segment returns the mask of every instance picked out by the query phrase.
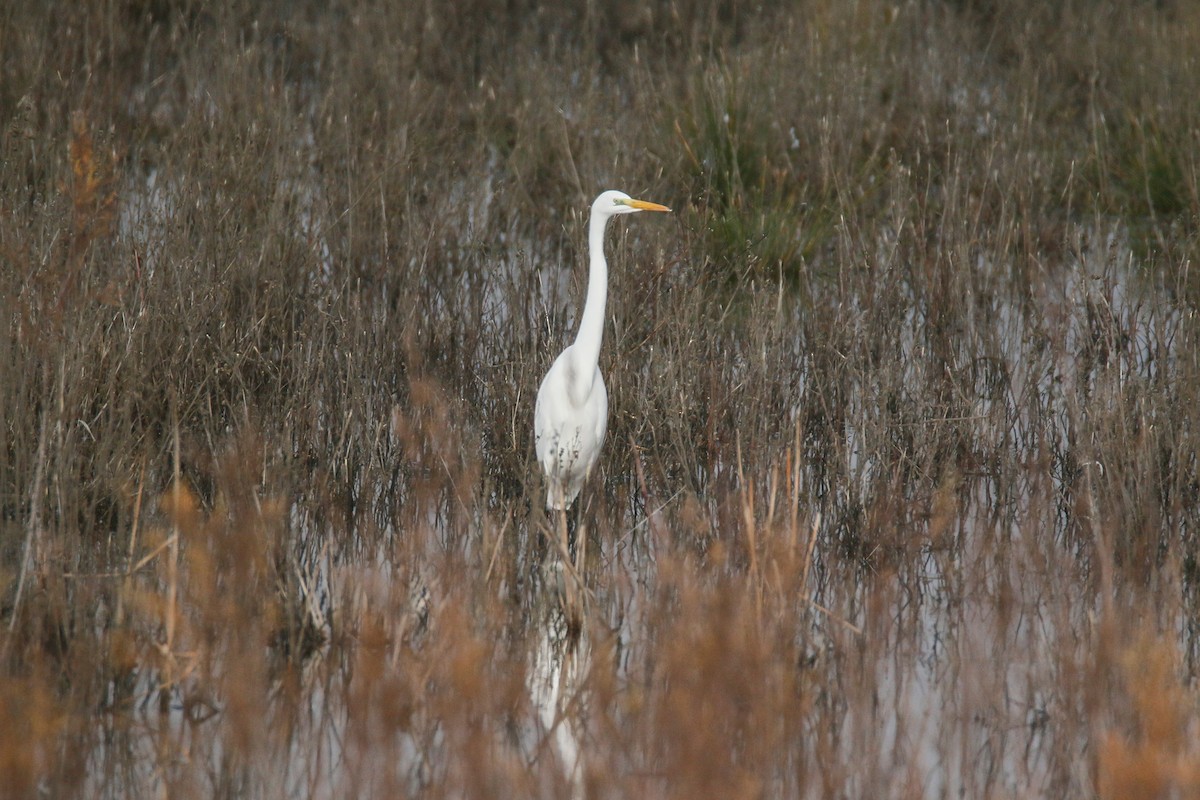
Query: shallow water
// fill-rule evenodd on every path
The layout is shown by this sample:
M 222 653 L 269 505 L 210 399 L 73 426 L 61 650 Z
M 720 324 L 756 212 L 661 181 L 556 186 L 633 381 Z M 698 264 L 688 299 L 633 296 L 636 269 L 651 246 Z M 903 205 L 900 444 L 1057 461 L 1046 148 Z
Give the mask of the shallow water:
M 927 353 L 926 312 L 913 297 L 894 342 L 904 366 L 892 390 L 919 395 L 951 362 L 974 370 L 975 392 L 954 400 L 968 415 L 890 420 L 879 406 L 880 388 L 863 379 L 845 409 L 840 469 L 851 479 L 823 503 L 868 508 L 904 460 L 875 440 L 895 429 L 966 425 L 974 452 L 995 455 L 970 475 L 948 474 L 945 497 L 903 497 L 892 513 L 909 515 L 907 557 L 869 551 L 855 569 L 837 552 L 855 533 L 845 520 L 820 526 L 806 595 L 783 599 L 784 618 L 764 624 L 802 655 L 806 709 L 787 735 L 771 733 L 774 755 L 755 764 L 766 796 L 1081 796 L 1093 785 L 1086 764 L 1110 718 L 1087 719 L 1086 675 L 1111 608 L 1111 563 L 1082 563 L 1072 552 L 1092 548 L 1114 534 L 1094 519 L 1082 526 L 1071 504 L 1092 502 L 1106 465 L 1079 456 L 1074 464 L 1041 464 L 1087 428 L 1083 396 L 1109 407 L 1124 402 L 1123 386 L 1171 376 L 1184 313 L 1158 290 L 1138 285 L 1129 249 L 1116 234 L 1086 236 L 1102 244 L 1059 269 L 1046 271 L 1027 298 L 992 291 L 987 305 L 968 297 L 969 323 L 949 353 Z M 515 586 L 513 574 L 492 568 L 505 537 L 517 537 L 523 558 L 537 552 L 537 516 L 513 515 L 507 522 L 449 499 L 425 505 L 418 490 L 392 495 L 384 484 L 357 485 L 380 530 L 363 537 L 327 529 L 299 498 L 291 507 L 288 528 L 301 547 L 311 619 L 326 641 L 299 664 L 281 664 L 255 712 L 258 730 L 239 730 L 233 695 L 211 691 L 210 678 L 229 689 L 240 681 L 232 650 L 164 691 L 154 670 L 136 670 L 120 708 L 99 722 L 84 794 L 100 797 L 188 794 L 269 797 L 328 797 L 429 794 L 449 785 L 459 797 L 491 784 L 542 796 L 674 796 L 668 757 L 654 749 L 650 708 L 670 701 L 673 677 L 656 666 L 671 635 L 662 615 L 687 588 L 672 538 L 683 491 L 652 500 L 650 516 L 634 501 L 620 515 L 622 534 L 598 542 L 590 616 L 578 649 L 565 648 L 553 593 L 532 576 Z M 555 265 L 562 257 L 519 239 L 515 219 L 489 254 L 484 308 L 489 327 L 504 330 L 522 310 L 552 342 L 573 326 L 567 298 L 576 293 L 572 271 Z M 152 171 L 120 221 L 123 234 L 138 237 L 176 212 L 170 191 Z M 320 252 L 321 285 L 335 272 L 317 190 L 296 206 L 296 233 Z M 473 240 L 493 227 L 494 187 L 450 190 L 471 197 L 463 260 L 473 259 Z M 1181 660 L 1195 648 L 1189 628 L 1167 607 L 1148 625 L 1169 632 Z M 536 287 L 536 299 L 523 310 L 508 308 L 511 284 Z M 524 673 L 520 692 L 487 684 L 498 672 Z M 805 507 L 792 541 L 804 541 L 817 509 Z M 800 485 L 821 486 L 823 476 L 801 463 Z M 462 636 L 479 660 L 457 670 Z M 475 593 L 456 581 L 483 577 L 487 588 Z M 465 709 L 443 695 L 472 689 Z M 526 620 L 525 629 L 503 621 L 506 612 Z M 380 438 L 395 437 L 395 429 L 380 421 Z M 759 484 L 759 523 L 768 503 Z M 980 262 L 984 276 L 1004 271 Z M 738 475 L 730 463 L 713 472 Z

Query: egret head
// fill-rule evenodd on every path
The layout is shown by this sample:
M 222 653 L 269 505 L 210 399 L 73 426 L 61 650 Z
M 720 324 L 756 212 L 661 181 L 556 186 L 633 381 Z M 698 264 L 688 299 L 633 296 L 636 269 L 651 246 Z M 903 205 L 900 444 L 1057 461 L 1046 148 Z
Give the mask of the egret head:
M 622 192 L 614 190 L 609 190 L 601 194 L 594 202 L 592 208 L 593 214 L 607 217 L 612 215 L 635 213 L 641 211 L 650 211 L 669 212 L 670 209 L 660 204 L 634 199 Z

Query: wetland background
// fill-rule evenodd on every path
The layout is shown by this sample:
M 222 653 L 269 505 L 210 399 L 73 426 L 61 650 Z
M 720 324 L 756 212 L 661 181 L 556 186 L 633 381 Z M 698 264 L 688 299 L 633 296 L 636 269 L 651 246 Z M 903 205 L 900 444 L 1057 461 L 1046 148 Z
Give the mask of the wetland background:
M 1196 256 L 1200 253 L 1200 5 L 1184 2 L 738 2 L 734 0 L 207 3 L 115 0 L 5 4 L 0 23 L 0 793 L 14 797 L 1194 797 L 1200 795 L 1198 357 Z M 572 332 L 586 282 L 585 212 L 606 187 L 673 206 L 671 218 L 619 220 L 608 240 L 612 275 L 604 355 L 612 415 L 601 465 L 583 495 L 578 529 L 592 539 L 583 645 L 564 669 L 531 431 L 537 381 Z

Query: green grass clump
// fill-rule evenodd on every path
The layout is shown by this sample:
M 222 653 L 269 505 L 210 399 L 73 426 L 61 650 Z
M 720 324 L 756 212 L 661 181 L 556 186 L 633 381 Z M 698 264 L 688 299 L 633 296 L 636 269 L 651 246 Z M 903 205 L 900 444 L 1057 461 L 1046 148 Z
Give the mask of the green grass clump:
M 672 122 L 683 154 L 690 187 L 692 223 L 703 231 L 708 257 L 726 274 L 731 285 L 750 277 L 771 280 L 781 277 L 794 285 L 805 259 L 811 257 L 830 231 L 831 213 L 826 200 L 794 170 L 786 155 L 788 133 L 780 129 L 779 117 L 772 115 L 770 97 L 755 86 L 742 88 L 742 79 L 728 67 L 711 71 L 688 92 L 689 103 Z M 790 135 L 795 146 L 800 146 L 793 131 Z

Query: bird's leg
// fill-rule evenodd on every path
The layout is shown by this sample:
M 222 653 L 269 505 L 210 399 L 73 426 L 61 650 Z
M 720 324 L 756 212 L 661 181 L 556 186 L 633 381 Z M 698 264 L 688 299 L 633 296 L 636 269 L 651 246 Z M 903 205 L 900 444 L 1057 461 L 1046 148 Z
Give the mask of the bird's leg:
M 582 501 L 577 501 L 567 512 L 567 533 L 569 541 L 572 563 L 582 580 L 582 572 L 579 567 L 583 562 L 579 552 L 581 542 L 580 538 L 585 527 L 584 522 L 585 515 Z
M 564 572 L 569 574 L 564 575 L 563 583 L 564 587 L 564 612 L 566 619 L 569 639 L 573 640 L 577 636 L 582 624 L 582 580 L 574 566 L 570 551 L 566 509 L 560 509 L 558 513 L 559 519 L 560 547 L 560 557 L 564 563 Z
M 587 551 L 588 531 L 582 519 L 582 510 L 576 518 L 576 523 L 574 532 L 575 536 L 574 564 L 575 572 L 582 584 L 585 572 L 587 557 Z M 581 585 L 581 589 L 585 587 Z

